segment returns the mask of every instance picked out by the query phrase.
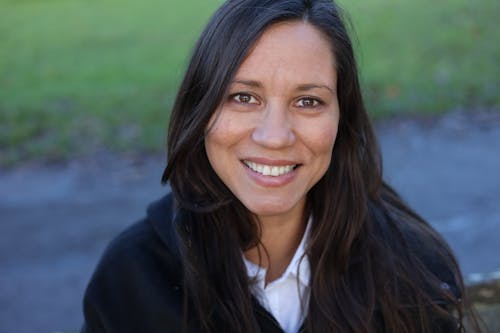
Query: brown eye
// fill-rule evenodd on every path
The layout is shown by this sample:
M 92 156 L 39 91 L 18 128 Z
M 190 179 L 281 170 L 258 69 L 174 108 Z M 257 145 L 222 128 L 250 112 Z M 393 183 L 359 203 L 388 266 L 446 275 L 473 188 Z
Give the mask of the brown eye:
M 303 97 L 305 98 L 301 98 L 297 103 L 298 108 L 299 107 L 308 108 L 312 108 L 317 106 L 321 103 L 316 99 L 311 97 Z
M 252 96 L 252 95 L 240 93 L 241 94 L 236 94 L 233 96 L 233 100 L 238 103 L 245 104 L 256 104 L 258 103 L 255 97 Z

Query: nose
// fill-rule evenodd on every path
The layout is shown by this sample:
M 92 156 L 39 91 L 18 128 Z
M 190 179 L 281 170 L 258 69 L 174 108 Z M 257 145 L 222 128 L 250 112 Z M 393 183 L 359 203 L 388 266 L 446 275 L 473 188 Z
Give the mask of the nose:
M 277 105 L 269 105 L 264 111 L 263 109 L 262 117 L 252 133 L 252 137 L 253 141 L 262 146 L 272 149 L 278 149 L 290 146 L 294 143 L 296 139 L 290 119 L 289 110 L 285 107 Z

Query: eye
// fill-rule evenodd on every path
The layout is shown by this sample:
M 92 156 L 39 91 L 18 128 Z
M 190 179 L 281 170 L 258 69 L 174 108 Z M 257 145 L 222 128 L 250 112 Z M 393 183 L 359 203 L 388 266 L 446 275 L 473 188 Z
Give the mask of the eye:
M 313 108 L 318 106 L 322 103 L 317 99 L 312 97 L 305 97 L 301 98 L 297 101 L 296 106 L 303 108 Z
M 249 94 L 243 93 L 238 93 L 233 95 L 232 95 L 231 99 L 237 103 L 242 104 L 258 104 L 258 103 L 257 99 L 253 96 Z

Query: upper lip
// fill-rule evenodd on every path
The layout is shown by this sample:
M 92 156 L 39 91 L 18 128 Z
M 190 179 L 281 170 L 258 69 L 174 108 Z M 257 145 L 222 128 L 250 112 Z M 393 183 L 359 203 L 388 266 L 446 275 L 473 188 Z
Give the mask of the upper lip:
M 296 161 L 287 160 L 281 159 L 272 159 L 261 157 L 249 157 L 247 158 L 243 158 L 242 161 L 248 161 L 253 162 L 259 164 L 273 166 L 282 166 L 296 165 L 300 164 Z

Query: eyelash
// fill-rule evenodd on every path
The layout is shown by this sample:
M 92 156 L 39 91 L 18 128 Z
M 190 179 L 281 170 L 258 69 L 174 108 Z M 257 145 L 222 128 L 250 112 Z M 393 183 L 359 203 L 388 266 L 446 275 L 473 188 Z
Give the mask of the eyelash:
M 230 100 L 235 102 L 239 104 L 258 104 L 258 102 L 256 98 L 250 94 L 246 93 L 237 93 L 230 96 Z M 249 98 L 249 101 L 245 102 L 238 99 L 242 97 Z
M 312 105 L 308 106 L 303 105 L 297 107 L 304 108 L 315 108 L 320 106 L 324 103 L 322 101 L 314 97 L 306 96 L 305 97 L 301 97 L 295 104 L 297 104 L 301 102 L 303 103 L 306 100 L 312 102 Z
M 260 104 L 256 97 L 248 93 L 236 93 L 229 96 L 229 100 L 239 104 L 245 105 L 254 104 Z M 298 99 L 294 104 L 296 106 L 300 108 L 312 109 L 320 106 L 324 104 L 320 99 L 313 97 L 309 96 L 305 96 Z M 313 104 L 308 106 L 303 105 L 304 101 L 309 101 Z M 244 97 L 244 98 L 249 98 L 247 102 L 239 100 Z M 302 103 L 302 105 L 298 104 Z

